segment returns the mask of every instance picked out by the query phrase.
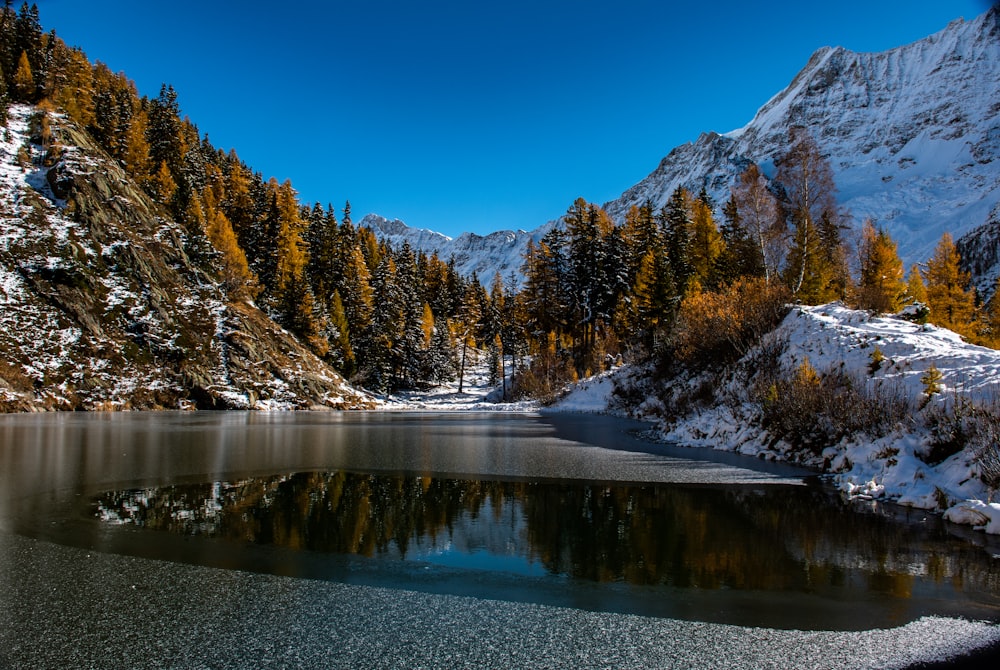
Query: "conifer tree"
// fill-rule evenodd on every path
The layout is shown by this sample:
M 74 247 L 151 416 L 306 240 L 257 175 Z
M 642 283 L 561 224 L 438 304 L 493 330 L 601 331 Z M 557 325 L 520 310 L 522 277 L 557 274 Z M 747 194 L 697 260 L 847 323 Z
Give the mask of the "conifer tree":
M 927 296 L 926 289 L 919 266 L 917 264 L 913 264 L 910 269 L 907 280 L 906 299 L 908 303 L 914 303 L 927 304 Z
M 962 270 L 960 264 L 960 257 L 949 233 L 945 233 L 936 248 L 932 258 L 928 260 L 925 278 L 928 305 L 930 309 L 930 322 L 955 331 L 961 334 L 969 334 L 975 310 L 974 295 L 968 288 L 970 281 L 970 274 Z
M 35 102 L 35 84 L 29 60 L 26 52 L 22 51 L 18 60 L 13 82 L 13 89 L 14 99 L 19 102 Z
M 682 187 L 677 187 L 658 216 L 666 244 L 668 261 L 677 293 L 681 295 L 685 293 L 693 273 L 690 250 L 691 244 L 691 198 L 689 192 Z
M 351 377 L 356 369 L 356 362 L 354 352 L 350 340 L 350 329 L 339 291 L 335 291 L 330 301 L 329 318 L 326 330 L 326 338 L 330 345 L 329 357 L 334 366 L 347 378 Z
M 369 326 L 374 306 L 374 295 L 371 276 L 360 247 L 355 244 L 349 251 L 341 276 L 340 292 L 349 329 L 352 344 L 356 343 L 362 336 Z
M 722 237 L 715 223 L 711 208 L 705 200 L 698 198 L 691 203 L 691 214 L 689 256 L 692 274 L 693 278 L 705 286 L 713 287 L 715 283 L 716 264 L 724 249 Z
M 459 385 L 458 392 L 462 394 L 464 386 L 464 376 L 467 366 L 467 361 L 470 348 L 474 348 L 476 344 L 475 336 L 480 326 L 482 314 L 480 297 L 475 285 L 478 282 L 473 282 L 468 285 L 455 322 L 458 339 L 461 347 L 459 369 Z
M 901 261 L 896 250 L 896 244 L 884 229 L 876 229 L 871 220 L 866 220 L 863 226 L 860 254 L 860 276 L 855 298 L 858 308 L 878 313 L 896 313 L 901 306 L 906 290 L 906 285 L 903 281 L 903 269 Z
M 249 269 L 245 254 L 239 246 L 231 225 L 224 213 L 215 207 L 211 207 L 206 215 L 206 234 L 212 245 L 221 255 L 218 270 L 224 289 L 231 300 L 241 300 L 252 299 L 257 293 L 256 281 Z M 197 196 L 193 196 L 192 203 L 197 203 Z
M 171 202 L 177 189 L 177 185 L 165 161 L 160 163 L 159 170 L 150 178 L 150 192 L 154 200 L 161 204 L 165 205 Z
M 366 387 L 378 392 L 387 392 L 392 390 L 394 361 L 392 349 L 401 334 L 403 317 L 400 307 L 400 300 L 397 293 L 396 268 L 394 260 L 390 254 L 385 254 L 374 272 L 372 278 L 372 292 L 379 297 L 374 303 L 369 323 L 362 336 L 359 360 L 361 378 Z

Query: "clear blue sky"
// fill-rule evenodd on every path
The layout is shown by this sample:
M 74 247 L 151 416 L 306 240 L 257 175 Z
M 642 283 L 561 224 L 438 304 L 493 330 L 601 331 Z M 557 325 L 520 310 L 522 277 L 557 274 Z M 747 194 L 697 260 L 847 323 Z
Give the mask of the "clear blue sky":
M 156 96 L 162 82 L 175 86 L 182 110 L 217 147 L 236 152 L 266 178 L 290 179 L 304 202 L 341 205 L 350 198 L 356 220 L 369 211 L 453 236 L 467 230 L 483 233 L 506 228 L 532 229 L 562 214 L 577 196 L 602 204 L 647 175 L 674 146 L 694 140 L 703 131 L 725 132 L 743 126 L 763 103 L 789 83 L 817 47 L 838 45 L 859 51 L 879 51 L 905 44 L 940 30 L 956 17 L 974 18 L 990 6 L 982 0 L 842 0 L 836 3 L 795 0 L 669 3 L 662 0 L 445 0 L 265 1 L 36 0 L 44 27 L 135 81 L 141 94 Z

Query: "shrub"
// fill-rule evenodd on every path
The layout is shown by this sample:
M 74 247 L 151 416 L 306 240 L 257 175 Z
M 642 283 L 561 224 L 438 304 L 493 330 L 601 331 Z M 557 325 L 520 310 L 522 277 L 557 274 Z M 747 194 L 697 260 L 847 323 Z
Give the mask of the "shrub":
M 769 332 L 777 326 L 788 312 L 790 295 L 786 287 L 769 284 L 760 278 L 742 278 L 717 292 L 697 292 L 682 302 L 671 339 L 675 355 L 684 363 L 731 363 L 747 353 Z
M 977 402 L 965 394 L 955 393 L 952 398 L 928 407 L 924 413 L 925 424 L 930 431 L 931 437 L 927 450 L 920 455 L 925 462 L 935 465 L 964 449 L 968 450 L 980 467 L 980 478 L 991 489 L 991 494 L 1000 487 L 1000 395 L 993 391 L 988 397 Z
M 884 380 L 867 380 L 837 370 L 819 374 L 806 359 L 794 372 L 782 374 L 769 386 L 760 399 L 763 425 L 776 437 L 783 439 L 796 448 L 808 450 L 816 454 L 846 438 L 864 434 L 872 439 L 886 435 L 910 415 L 911 406 L 901 386 L 896 382 Z

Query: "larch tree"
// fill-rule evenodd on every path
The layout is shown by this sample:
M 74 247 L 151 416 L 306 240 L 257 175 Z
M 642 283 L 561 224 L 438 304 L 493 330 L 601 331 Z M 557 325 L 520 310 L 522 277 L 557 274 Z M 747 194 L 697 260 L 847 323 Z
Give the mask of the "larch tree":
M 715 282 L 716 263 L 724 250 L 724 244 L 722 236 L 717 226 L 709 203 L 701 198 L 696 198 L 691 204 L 690 238 L 689 253 L 690 262 L 693 278 L 704 286 L 714 286 Z
M 914 263 L 910 268 L 907 279 L 906 300 L 910 304 L 918 303 L 927 305 L 927 294 L 926 289 L 919 266 Z
M 860 277 L 855 294 L 855 303 L 859 308 L 878 313 L 894 313 L 899 310 L 906 292 L 906 285 L 903 280 L 903 266 L 898 254 L 896 244 L 884 229 L 876 229 L 871 220 L 866 220 L 863 226 L 861 246 L 859 250 Z
M 975 301 L 974 294 L 969 288 L 970 274 L 961 269 L 960 258 L 950 234 L 945 232 L 927 264 L 927 269 L 924 276 L 931 322 L 962 334 L 969 334 L 975 311 Z
M 32 71 L 26 51 L 22 51 L 18 60 L 13 82 L 13 92 L 15 99 L 19 102 L 26 102 L 30 103 L 35 101 L 35 85 Z

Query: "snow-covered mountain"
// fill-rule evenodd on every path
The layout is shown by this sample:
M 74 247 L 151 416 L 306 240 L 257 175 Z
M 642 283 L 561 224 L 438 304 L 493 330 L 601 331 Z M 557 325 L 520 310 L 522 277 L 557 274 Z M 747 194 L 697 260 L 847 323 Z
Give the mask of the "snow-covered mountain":
M 604 207 L 620 223 L 631 206 L 649 201 L 661 207 L 678 185 L 697 192 L 703 185 L 718 203 L 724 202 L 737 175 L 753 160 L 771 175 L 774 157 L 786 149 L 789 128 L 807 126 L 833 168 L 841 204 L 851 212 L 857 224 L 869 216 L 886 228 L 897 242 L 905 264 L 927 260 L 944 231 L 956 239 L 972 235 L 995 240 L 1000 232 L 985 234 L 981 228 L 1000 229 L 1000 11 L 996 7 L 972 21 L 956 20 L 938 33 L 911 44 L 880 53 L 857 53 L 841 48 L 819 48 L 789 86 L 766 103 L 747 126 L 725 134 L 708 133 L 671 151 L 651 174 Z M 972 263 L 980 278 L 995 277 L 1000 269 L 995 252 L 977 243 L 963 246 L 971 262 L 977 253 L 989 256 Z
M 880 53 L 856 53 L 840 47 L 818 49 L 791 83 L 762 107 L 745 127 L 723 134 L 705 132 L 695 141 L 674 148 L 651 174 L 604 207 L 619 224 L 630 207 L 649 200 L 659 208 L 679 185 L 698 192 L 703 185 L 719 204 L 725 201 L 738 174 L 753 160 L 771 175 L 774 157 L 785 150 L 790 127 L 807 126 L 833 167 L 841 204 L 851 212 L 857 225 L 869 216 L 893 235 L 905 264 L 925 261 L 944 232 L 950 232 L 983 289 L 1000 273 L 1000 257 L 996 242 L 1000 237 L 1000 11 L 995 8 L 972 21 L 956 20 L 938 33 L 911 44 Z M 453 240 L 437 233 L 409 228 L 400 222 L 370 215 L 364 221 L 383 237 L 447 257 L 454 254 L 462 272 L 476 271 L 485 282 L 498 269 L 504 276 L 518 268 L 529 238 L 538 239 L 557 222 L 550 222 L 530 233 L 504 231 L 484 237 L 468 233 Z
M 529 239 L 537 242 L 555 223 L 548 223 L 532 232 L 503 230 L 484 236 L 467 232 L 454 239 L 429 230 L 410 227 L 398 219 L 390 220 L 376 214 L 368 214 L 358 224 L 370 228 L 378 238 L 398 247 L 407 242 L 413 250 L 421 250 L 428 254 L 435 253 L 444 261 L 454 258 L 457 271 L 464 276 L 471 276 L 474 272 L 481 282 L 488 285 L 498 271 L 505 281 L 512 272 L 519 277 Z

